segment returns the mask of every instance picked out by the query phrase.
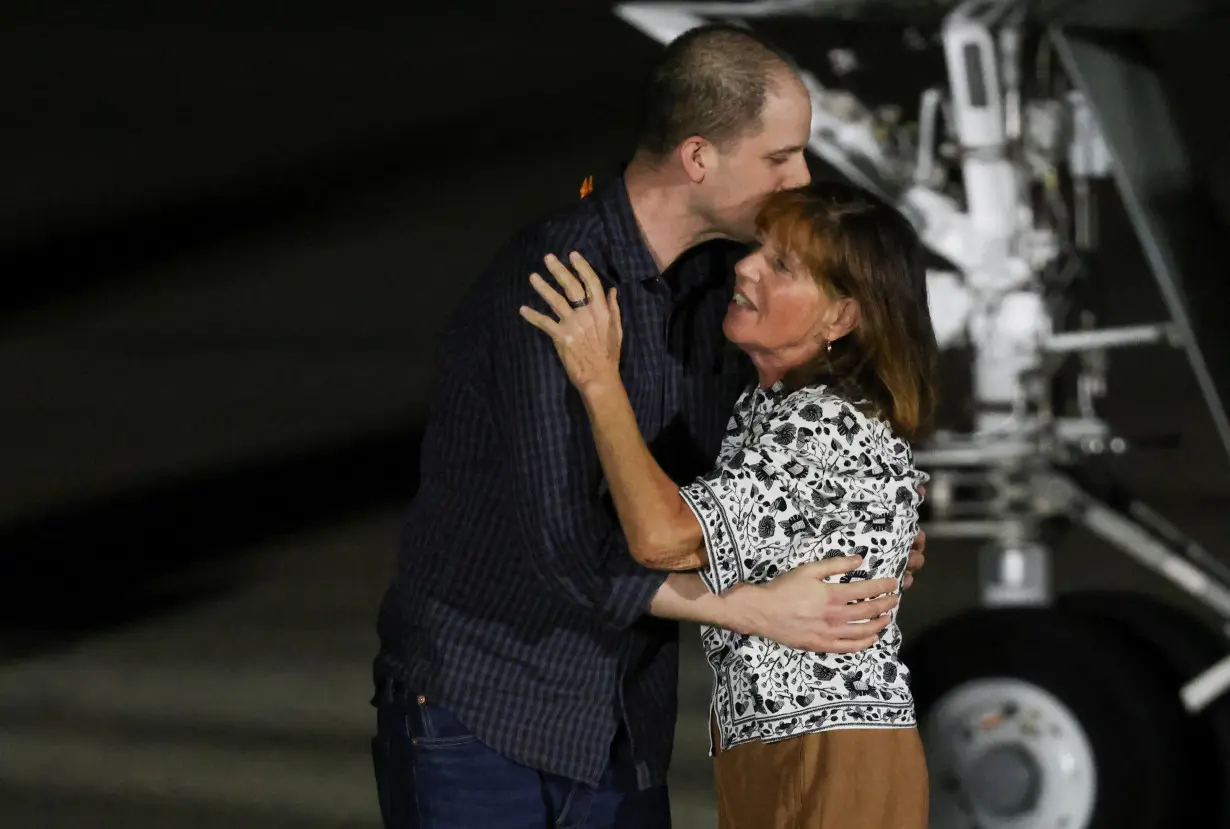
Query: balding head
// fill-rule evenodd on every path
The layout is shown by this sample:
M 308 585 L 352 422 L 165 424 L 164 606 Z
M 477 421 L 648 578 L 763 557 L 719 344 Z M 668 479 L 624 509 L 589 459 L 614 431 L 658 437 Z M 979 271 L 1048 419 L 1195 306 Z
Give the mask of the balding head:
M 759 131 L 767 97 L 775 88 L 787 85 L 799 87 L 800 83 L 787 57 L 743 29 L 716 24 L 692 29 L 670 43 L 662 57 L 651 73 L 645 94 L 638 151 L 652 160 L 664 158 L 690 136 L 699 136 L 724 149 L 747 133 Z
M 810 134 L 811 102 L 807 90 L 785 56 L 741 28 L 715 24 L 690 30 L 672 42 L 651 74 L 636 158 L 639 167 L 651 172 L 678 204 L 699 237 L 723 236 L 751 241 L 758 208 L 771 193 L 805 184 L 810 178 L 804 154 Z

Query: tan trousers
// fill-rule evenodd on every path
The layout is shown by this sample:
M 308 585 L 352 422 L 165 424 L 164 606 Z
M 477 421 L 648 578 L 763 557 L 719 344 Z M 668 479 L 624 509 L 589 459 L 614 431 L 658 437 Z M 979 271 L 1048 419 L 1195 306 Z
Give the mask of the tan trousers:
M 926 763 L 922 744 L 916 729 L 860 729 L 824 731 L 766 744 L 758 741 L 740 744 L 715 756 L 715 777 L 719 814 L 719 829 L 927 829 L 929 797 Z

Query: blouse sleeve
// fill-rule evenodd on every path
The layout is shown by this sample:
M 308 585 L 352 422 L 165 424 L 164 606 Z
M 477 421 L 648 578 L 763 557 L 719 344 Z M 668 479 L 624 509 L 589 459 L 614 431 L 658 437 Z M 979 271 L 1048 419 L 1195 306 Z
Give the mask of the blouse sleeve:
M 769 429 L 758 436 L 744 439 L 743 446 L 730 453 L 722 453 L 720 462 L 711 472 L 682 488 L 680 493 L 700 523 L 708 555 L 708 566 L 699 572 L 708 589 L 718 594 L 743 581 L 764 582 L 777 575 L 789 557 L 791 536 L 806 526 L 806 519 L 795 504 L 800 486 L 806 488 L 821 475 L 822 459 L 806 456 L 799 449 L 800 441 L 806 446 L 816 426 L 795 414 L 769 423 Z

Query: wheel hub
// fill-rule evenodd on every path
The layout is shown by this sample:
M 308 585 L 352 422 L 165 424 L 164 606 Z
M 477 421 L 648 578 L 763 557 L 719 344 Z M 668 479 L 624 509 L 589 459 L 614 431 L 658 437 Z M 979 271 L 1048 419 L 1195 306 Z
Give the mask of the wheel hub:
M 1096 792 L 1096 771 L 1092 746 L 1073 712 L 1060 700 L 1043 688 L 1018 679 L 1006 678 L 972 681 L 954 688 L 938 700 L 921 725 L 932 785 L 932 827 L 945 829 L 1084 829 L 1091 819 Z
M 1032 754 L 1022 746 L 1011 744 L 994 745 L 978 756 L 961 774 L 967 791 L 976 808 L 998 817 L 1019 816 L 1036 808 L 1042 784 L 1042 770 Z

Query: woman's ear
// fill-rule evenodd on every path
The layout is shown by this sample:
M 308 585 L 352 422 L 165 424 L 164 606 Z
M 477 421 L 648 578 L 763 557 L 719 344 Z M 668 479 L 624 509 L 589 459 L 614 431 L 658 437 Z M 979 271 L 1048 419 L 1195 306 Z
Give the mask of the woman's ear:
M 857 327 L 861 319 L 861 312 L 857 301 L 851 298 L 843 298 L 836 301 L 832 318 L 827 330 L 827 339 L 834 342 L 847 335 Z

